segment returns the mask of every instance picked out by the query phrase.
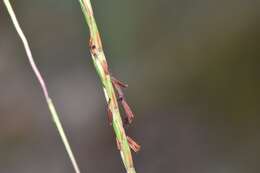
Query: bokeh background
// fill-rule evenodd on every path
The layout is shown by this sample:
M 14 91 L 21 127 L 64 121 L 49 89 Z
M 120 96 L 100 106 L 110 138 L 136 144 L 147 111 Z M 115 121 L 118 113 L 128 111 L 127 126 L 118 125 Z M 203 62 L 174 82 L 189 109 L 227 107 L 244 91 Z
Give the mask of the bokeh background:
M 93 0 L 95 14 L 103 40 L 105 50 L 113 75 L 129 84 L 129 88 L 125 91 L 128 100 L 136 115 L 133 125 L 127 129 L 127 133 L 142 145 L 142 150 L 134 156 L 137 172 L 144 173 L 168 172 L 173 173 L 257 173 L 260 169 L 260 105 L 260 1 L 256 0 L 111 0 Z M 96 173 L 104 172 L 119 173 L 124 171 L 116 146 L 113 132 L 107 121 L 105 103 L 101 85 L 94 68 L 88 50 L 88 29 L 85 23 L 77 0 L 11 0 L 21 25 L 28 39 L 37 63 L 46 81 L 82 171 Z M 38 83 L 30 67 L 22 44 L 12 24 L 2 1 L 0 3 L 0 173 L 72 173 L 73 170 L 53 123 Z

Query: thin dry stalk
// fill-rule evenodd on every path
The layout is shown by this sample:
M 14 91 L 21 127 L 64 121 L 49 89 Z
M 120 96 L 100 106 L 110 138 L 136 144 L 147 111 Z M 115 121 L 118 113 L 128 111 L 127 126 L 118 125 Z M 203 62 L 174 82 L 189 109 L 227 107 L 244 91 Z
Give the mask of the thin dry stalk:
M 57 112 L 56 111 L 55 107 L 50 97 L 44 80 L 35 62 L 30 49 L 29 44 L 19 24 L 13 9 L 9 1 L 10 0 L 3 0 L 6 7 L 16 30 L 23 43 L 28 59 L 33 70 L 39 82 L 45 97 L 47 103 L 55 125 L 59 133 L 63 143 L 65 147 L 70 159 L 76 173 L 80 173 L 80 171 L 70 146 L 68 140 L 64 131 L 60 120 Z

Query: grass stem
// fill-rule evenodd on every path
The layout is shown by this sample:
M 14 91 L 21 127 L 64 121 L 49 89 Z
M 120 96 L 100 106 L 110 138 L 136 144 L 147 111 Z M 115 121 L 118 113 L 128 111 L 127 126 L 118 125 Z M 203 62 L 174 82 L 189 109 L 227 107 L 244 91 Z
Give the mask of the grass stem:
M 93 62 L 102 84 L 109 111 L 109 114 L 112 114 L 112 124 L 121 156 L 123 163 L 126 169 L 127 173 L 136 173 L 134 166 L 132 156 L 129 145 L 128 141 L 128 137 L 126 135 L 121 116 L 120 115 L 116 94 L 113 86 L 112 77 L 110 74 L 106 58 L 103 50 L 100 36 L 93 12 L 92 7 L 90 0 L 79 0 L 80 5 L 85 18 L 89 28 L 90 36 L 89 47 Z M 126 112 L 126 113 L 130 113 L 130 108 Z
M 46 85 L 42 76 L 35 62 L 30 49 L 29 44 L 21 28 L 17 19 L 14 11 L 11 5 L 9 0 L 3 0 L 6 7 L 10 16 L 14 26 L 18 34 L 21 39 L 25 49 L 28 59 L 33 70 L 39 82 L 43 92 L 50 111 L 54 123 L 59 133 L 66 150 L 76 173 L 80 173 L 80 170 L 78 166 L 73 153 L 70 146 L 67 138 L 64 131 L 60 120 L 57 112 L 56 111 L 55 107 L 49 95 Z

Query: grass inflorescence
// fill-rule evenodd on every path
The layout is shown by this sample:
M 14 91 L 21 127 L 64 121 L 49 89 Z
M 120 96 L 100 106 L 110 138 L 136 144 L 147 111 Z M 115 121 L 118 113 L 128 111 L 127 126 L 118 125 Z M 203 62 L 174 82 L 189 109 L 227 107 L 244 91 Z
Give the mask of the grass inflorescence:
M 89 47 L 93 62 L 97 72 L 101 81 L 107 103 L 108 109 L 108 115 L 110 123 L 113 127 L 116 136 L 117 146 L 120 151 L 122 160 L 127 171 L 127 173 L 136 173 L 134 166 L 132 156 L 130 149 L 131 147 L 134 151 L 138 151 L 141 147 L 132 139 L 126 135 L 123 122 L 121 117 L 120 114 L 118 102 L 120 103 L 125 111 L 126 117 L 124 120 L 124 123 L 129 124 L 133 121 L 134 115 L 130 107 L 126 101 L 123 93 L 121 89 L 127 87 L 127 85 L 113 77 L 111 75 L 107 61 L 104 53 L 100 36 L 97 25 L 95 20 L 93 11 L 92 6 L 90 0 L 79 0 L 82 10 L 89 28 L 90 34 Z

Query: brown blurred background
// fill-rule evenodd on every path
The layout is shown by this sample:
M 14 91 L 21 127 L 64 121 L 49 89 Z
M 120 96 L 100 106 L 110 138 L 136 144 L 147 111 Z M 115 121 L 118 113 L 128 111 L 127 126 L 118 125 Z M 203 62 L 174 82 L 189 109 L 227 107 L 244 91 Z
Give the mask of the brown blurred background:
M 135 113 L 136 118 L 132 126 L 126 132 L 142 145 L 142 150 L 134 156 L 137 173 L 257 173 L 260 169 L 260 105 L 260 0 L 113 0 L 93 0 L 94 11 L 101 33 L 106 54 L 112 71 L 115 76 L 129 84 L 129 88 L 125 91 L 127 98 Z M 104 98 L 100 82 L 94 69 L 87 46 L 88 42 L 88 29 L 85 23 L 77 0 L 11 0 L 21 25 L 28 39 L 37 63 L 46 81 L 80 166 L 83 173 L 98 173 L 102 172 L 113 173 L 125 172 L 115 144 L 114 134 L 107 122 Z M 0 1 L 0 164 L 0 173 L 72 173 L 73 170 L 62 143 L 52 122 L 50 114 L 37 81 L 30 67 L 22 44 L 12 24 L 2 1 Z

